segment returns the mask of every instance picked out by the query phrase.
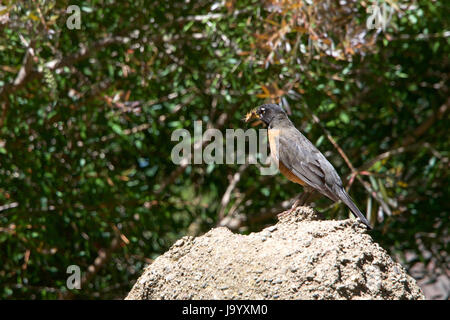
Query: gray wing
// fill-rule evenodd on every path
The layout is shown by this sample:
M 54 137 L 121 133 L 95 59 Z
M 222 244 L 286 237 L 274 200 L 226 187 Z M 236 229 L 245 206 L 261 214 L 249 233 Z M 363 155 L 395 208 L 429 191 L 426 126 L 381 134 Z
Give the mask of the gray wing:
M 343 187 L 341 179 L 332 165 L 318 149 L 302 134 L 295 128 L 281 129 L 282 133 L 278 135 L 277 147 L 278 153 L 277 160 L 283 163 L 283 165 L 304 182 L 324 195 L 335 201 L 342 200 L 350 209 L 365 224 L 371 229 L 370 224 L 347 193 Z
M 337 191 L 342 188 L 342 181 L 334 168 L 321 152 L 299 131 L 295 128 L 279 129 L 283 131 L 278 137 L 279 151 L 278 160 L 282 162 L 289 170 L 313 188 L 335 201 L 339 200 Z

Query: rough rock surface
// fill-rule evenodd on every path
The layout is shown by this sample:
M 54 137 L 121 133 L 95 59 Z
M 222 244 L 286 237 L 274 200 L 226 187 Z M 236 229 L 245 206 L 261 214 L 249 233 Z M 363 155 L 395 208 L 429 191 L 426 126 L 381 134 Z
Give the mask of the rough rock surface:
M 357 220 L 321 221 L 310 207 L 300 207 L 290 214 L 280 215 L 278 223 L 259 232 L 246 235 L 234 234 L 224 227 L 216 228 L 197 238 L 185 237 L 179 240 L 163 255 L 159 257 L 147 267 L 125 299 L 424 299 L 423 294 L 413 278 L 409 276 L 401 265 L 393 261 L 387 253 L 366 234 L 365 226 Z

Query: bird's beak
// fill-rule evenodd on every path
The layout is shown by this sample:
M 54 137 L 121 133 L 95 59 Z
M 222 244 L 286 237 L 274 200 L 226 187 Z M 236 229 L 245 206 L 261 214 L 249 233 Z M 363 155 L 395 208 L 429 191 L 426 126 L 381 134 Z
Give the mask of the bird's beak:
M 257 120 L 252 124 L 252 126 L 256 126 L 263 123 L 262 122 L 260 119 L 260 117 L 256 112 L 257 108 L 255 108 L 246 114 L 245 118 L 245 122 L 247 122 L 247 123 L 253 120 Z

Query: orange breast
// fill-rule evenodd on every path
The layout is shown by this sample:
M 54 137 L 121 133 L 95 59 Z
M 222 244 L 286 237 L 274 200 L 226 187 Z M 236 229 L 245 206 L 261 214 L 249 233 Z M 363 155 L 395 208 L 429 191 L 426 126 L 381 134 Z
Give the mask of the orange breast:
M 268 129 L 268 137 L 271 153 L 272 158 L 276 161 L 276 156 L 274 155 L 278 154 L 279 162 L 278 164 L 277 164 L 280 171 L 286 178 L 295 183 L 297 183 L 303 186 L 306 186 L 307 184 L 293 173 L 283 164 L 281 159 L 282 157 L 282 151 L 278 149 L 279 144 L 276 143 L 276 139 L 279 135 L 281 130 L 277 129 Z M 289 152 L 289 150 L 283 150 L 283 152 Z
M 293 173 L 280 161 L 279 164 L 279 169 L 280 171 L 286 178 L 295 183 L 297 183 L 303 186 L 305 186 L 307 185 L 304 181 L 299 178 Z

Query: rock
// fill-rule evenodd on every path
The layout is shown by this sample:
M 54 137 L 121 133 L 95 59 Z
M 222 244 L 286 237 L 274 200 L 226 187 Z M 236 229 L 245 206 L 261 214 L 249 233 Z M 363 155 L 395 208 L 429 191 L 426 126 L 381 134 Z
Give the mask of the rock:
M 325 299 L 425 299 L 423 294 L 413 278 L 409 276 L 401 265 L 393 261 L 386 251 L 373 241 L 363 224 L 351 219 L 339 221 L 331 220 L 321 221 L 310 207 L 300 207 L 290 214 L 284 213 L 279 216 L 279 222 L 274 226 L 261 232 L 248 235 L 234 234 L 224 227 L 212 229 L 206 234 L 197 238 L 185 237 L 179 240 L 164 254 L 147 267 L 125 299 Z

